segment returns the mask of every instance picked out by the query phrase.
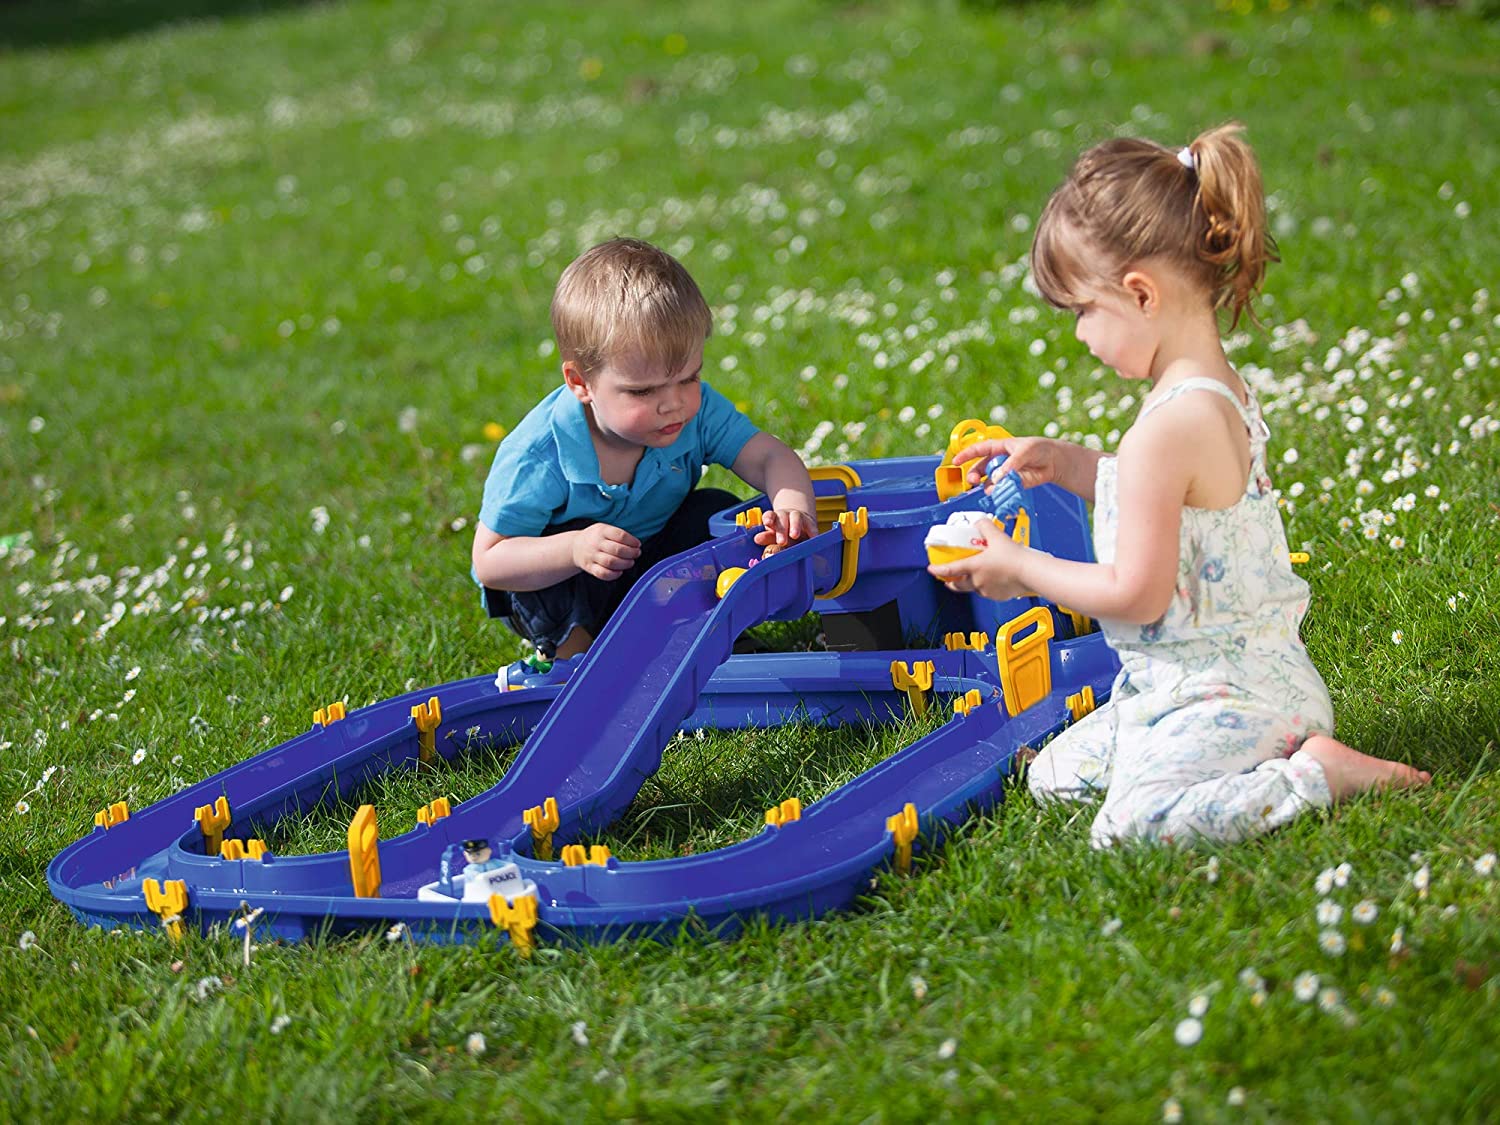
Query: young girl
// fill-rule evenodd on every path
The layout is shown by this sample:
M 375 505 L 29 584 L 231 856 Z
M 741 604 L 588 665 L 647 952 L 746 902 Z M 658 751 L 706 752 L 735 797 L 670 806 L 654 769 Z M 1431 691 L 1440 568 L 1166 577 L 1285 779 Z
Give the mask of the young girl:
M 1015 472 L 1026 487 L 1050 481 L 1094 503 L 1095 565 L 1059 560 L 986 530 L 983 552 L 930 571 L 954 589 L 1001 599 L 1032 592 L 1096 617 L 1122 665 L 1109 701 L 1048 744 L 1030 765 L 1029 786 L 1039 798 L 1078 800 L 1105 794 L 1091 832 L 1096 848 L 1127 839 L 1237 841 L 1277 827 L 1307 808 L 1320 807 L 1371 788 L 1425 785 L 1431 776 L 1405 765 L 1368 756 L 1334 739 L 1330 696 L 1298 637 L 1309 589 L 1293 572 L 1267 466 L 1268 431 L 1254 396 L 1224 357 L 1215 311 L 1226 307 L 1237 324 L 1276 254 L 1266 229 L 1260 172 L 1237 124 L 1206 132 L 1181 151 L 1130 138 L 1105 142 L 1085 152 L 1044 208 L 1030 254 L 1034 278 L 1048 303 L 1075 313 L 1077 338 L 1124 378 L 1149 382 L 1140 413 L 1112 457 L 1058 440 L 1028 437 L 982 442 L 956 453 L 955 463 L 1004 455 L 1001 472 Z

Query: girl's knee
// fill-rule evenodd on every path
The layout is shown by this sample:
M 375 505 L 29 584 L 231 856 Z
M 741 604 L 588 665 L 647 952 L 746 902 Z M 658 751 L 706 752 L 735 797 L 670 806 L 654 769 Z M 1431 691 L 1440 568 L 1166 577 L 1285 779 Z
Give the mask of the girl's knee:
M 1043 749 L 1030 764 L 1027 775 L 1027 785 L 1034 798 L 1039 801 L 1082 801 L 1097 797 L 1104 787 L 1106 780 L 1092 758 L 1058 754 L 1050 746 Z
M 1186 827 L 1172 814 L 1182 795 L 1182 789 L 1168 790 L 1158 787 L 1136 789 L 1127 794 L 1112 794 L 1112 799 L 1105 802 L 1094 821 L 1090 834 L 1093 847 L 1102 848 L 1134 841 L 1157 842 L 1171 842 Z

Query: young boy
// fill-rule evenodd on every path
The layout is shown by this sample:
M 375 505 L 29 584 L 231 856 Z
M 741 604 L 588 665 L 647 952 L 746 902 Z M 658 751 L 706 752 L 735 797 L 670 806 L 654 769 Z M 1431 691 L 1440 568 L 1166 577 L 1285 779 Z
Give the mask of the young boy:
M 586 650 L 634 582 L 659 561 L 708 540 L 707 518 L 739 500 L 725 491 L 695 488 L 705 464 L 722 464 L 769 498 L 773 508 L 755 542 L 777 547 L 817 533 L 812 483 L 800 458 L 781 441 L 763 432 L 699 377 L 713 317 L 698 288 L 683 266 L 668 254 L 640 240 L 620 238 L 596 246 L 568 265 L 557 285 L 550 310 L 565 384 L 552 392 L 501 442 L 487 479 L 472 550 L 473 572 L 491 617 L 502 617 L 546 658 L 566 658 Z

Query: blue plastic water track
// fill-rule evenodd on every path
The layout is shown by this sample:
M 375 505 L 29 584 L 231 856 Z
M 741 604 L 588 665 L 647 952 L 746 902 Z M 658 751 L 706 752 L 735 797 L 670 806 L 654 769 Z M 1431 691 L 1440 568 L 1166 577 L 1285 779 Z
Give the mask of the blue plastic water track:
M 673 931 L 691 917 L 713 932 L 731 933 L 750 915 L 799 920 L 848 905 L 898 853 L 889 819 L 914 805 L 924 848 L 974 812 L 998 801 L 1018 747 L 1038 744 L 1074 718 L 1066 699 L 1088 688 L 1099 702 L 1107 697 L 1118 665 L 1097 631 L 1075 635 L 1076 620 L 1050 606 L 1056 637 L 1045 649 L 1053 690 L 1015 715 L 1003 705 L 995 652 L 936 647 L 946 633 L 987 633 L 1043 602 L 1022 598 L 1000 603 L 952 594 L 926 574 L 923 536 L 954 511 L 976 507 L 977 492 L 938 502 L 933 482 L 936 457 L 852 462 L 860 483 L 847 489 L 847 509 L 869 511 L 852 586 L 829 599 L 849 567 L 847 538 L 838 527 L 752 566 L 719 596 L 718 577 L 759 554 L 733 517 L 756 500 L 715 518 L 716 539 L 658 565 L 636 585 L 588 654 L 506 691 L 487 675 L 408 693 L 326 723 L 138 812 L 112 817 L 56 856 L 47 870 L 51 890 L 85 924 L 149 928 L 172 919 L 146 892 L 179 882 L 187 897 L 181 923 L 203 931 L 259 907 L 258 931 L 288 938 L 405 923 L 420 940 L 461 941 L 493 925 L 487 897 L 459 893 L 468 878 L 451 863 L 463 840 L 492 840 L 505 878 L 495 888 L 535 896 L 536 938 L 598 941 Z M 909 714 L 910 696 L 893 681 L 892 662 L 933 664 L 930 696 L 938 707 L 977 690 L 981 702 L 787 820 L 737 845 L 682 859 L 572 864 L 541 858 L 523 811 L 557 802 L 556 846 L 604 829 L 628 806 L 683 728 L 744 729 L 804 720 L 827 725 L 891 723 Z M 439 698 L 442 717 L 431 743 L 444 760 L 471 744 L 524 745 L 500 782 L 441 817 L 378 843 L 379 896 L 357 897 L 349 852 L 226 858 L 209 852 L 194 810 L 226 800 L 231 818 L 218 834 L 231 841 L 352 793 L 386 770 L 416 768 L 422 750 L 412 707 Z M 910 647 L 887 651 L 731 655 L 733 644 L 750 626 L 807 614 L 888 612 L 894 604 Z M 1029 510 L 1033 543 L 1062 558 L 1092 558 L 1082 503 L 1056 488 L 997 490 L 1004 503 Z M 844 493 L 843 484 L 819 482 L 819 493 Z

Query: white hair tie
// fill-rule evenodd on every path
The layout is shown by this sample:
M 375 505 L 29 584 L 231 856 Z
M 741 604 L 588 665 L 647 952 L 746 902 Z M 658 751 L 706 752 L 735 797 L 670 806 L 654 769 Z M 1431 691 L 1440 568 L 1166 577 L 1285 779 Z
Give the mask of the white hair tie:
M 1182 147 L 1176 154 L 1177 161 L 1190 171 L 1196 170 L 1196 161 L 1190 147 Z

